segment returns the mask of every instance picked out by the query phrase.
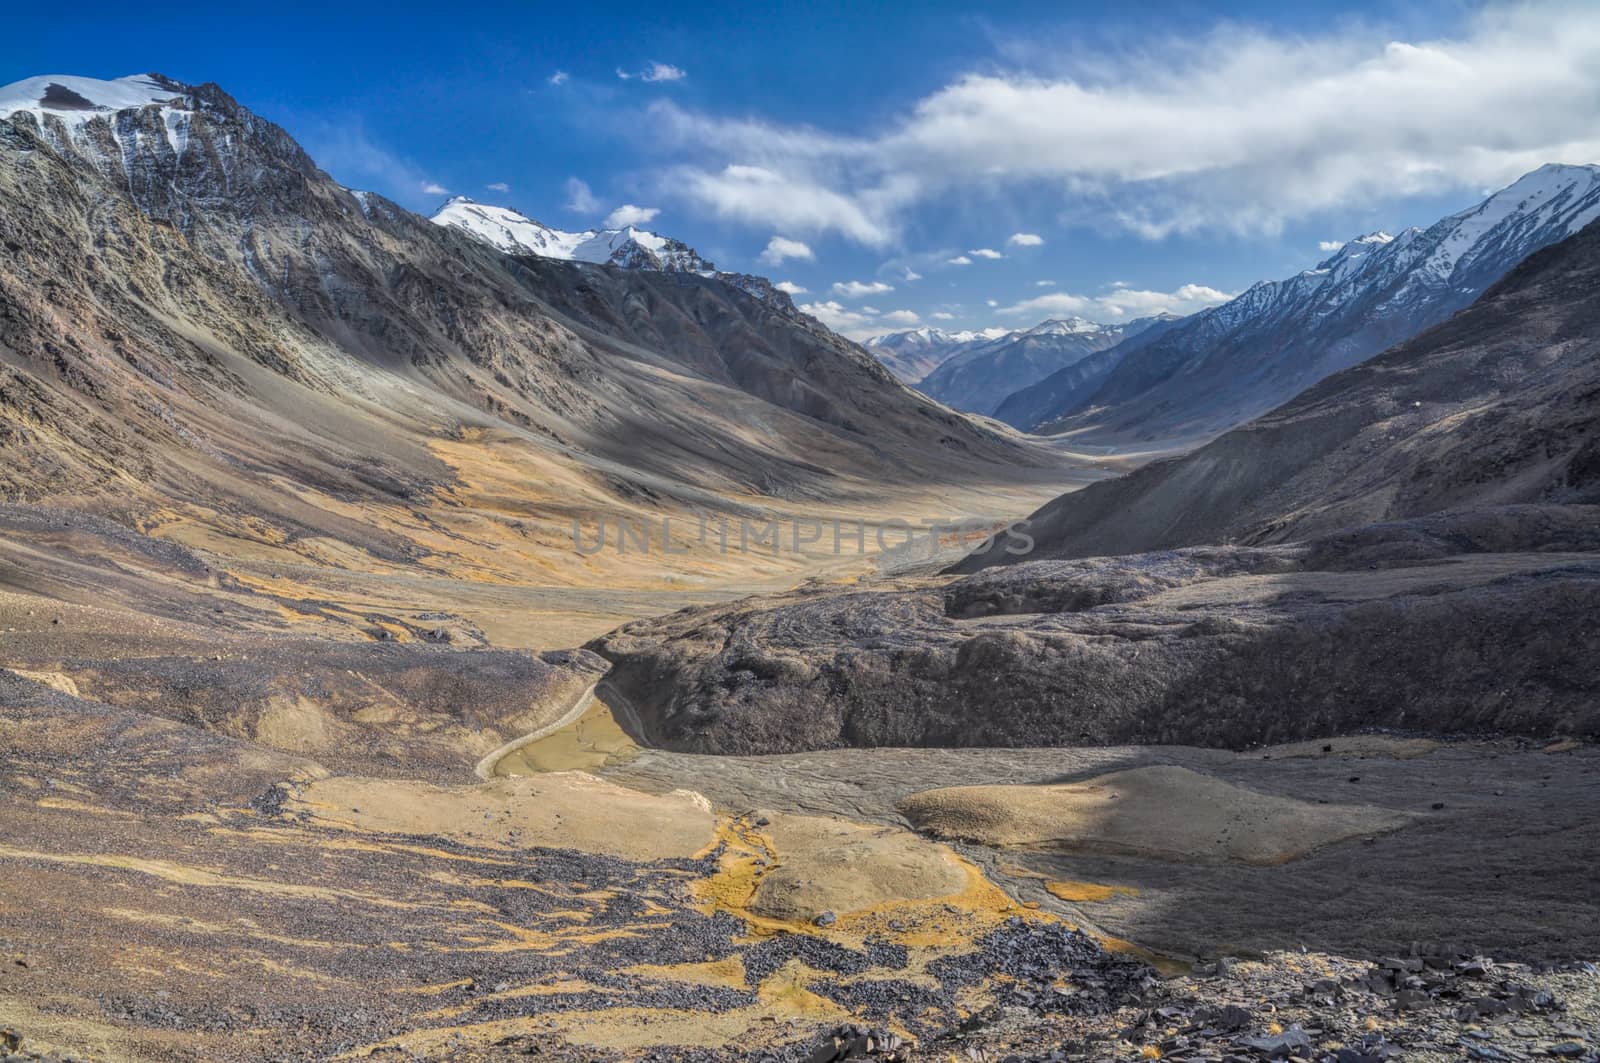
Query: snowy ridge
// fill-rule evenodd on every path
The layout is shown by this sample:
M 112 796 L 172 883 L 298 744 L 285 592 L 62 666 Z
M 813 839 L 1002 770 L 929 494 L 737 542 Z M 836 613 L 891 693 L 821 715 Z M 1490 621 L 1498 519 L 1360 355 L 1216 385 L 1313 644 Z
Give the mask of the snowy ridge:
M 99 117 L 110 121 L 119 112 L 161 106 L 168 144 L 180 156 L 187 146 L 191 104 L 185 87 L 153 73 L 108 80 L 62 75 L 46 75 L 25 79 L 0 88 L 0 118 L 10 118 L 20 112 L 32 113 L 40 128 L 48 134 L 63 133 L 71 142 L 81 139 L 88 124 Z M 116 124 L 112 123 L 112 137 L 119 138 Z
M 532 219 L 513 209 L 479 203 L 465 196 L 456 196 L 445 203 L 431 218 L 434 223 L 461 230 L 509 254 L 529 254 L 558 259 L 632 268 L 711 274 L 716 272 L 714 265 L 680 241 L 633 227 L 614 230 L 596 229 L 573 232 L 556 229 Z
M 1469 304 L 1531 254 L 1568 237 L 1600 216 L 1600 165 L 1552 164 L 1540 167 L 1472 207 L 1449 216 L 1424 229 L 1369 233 L 1347 242 L 1311 268 L 1281 280 L 1259 282 L 1229 302 L 1198 313 L 1122 359 L 1103 380 L 1056 391 L 1053 408 L 1036 425 L 1051 432 L 1075 428 L 1074 416 L 1108 438 L 1154 438 L 1160 432 L 1204 434 L 1224 430 L 1265 412 L 1324 377 L 1358 363 L 1441 322 Z

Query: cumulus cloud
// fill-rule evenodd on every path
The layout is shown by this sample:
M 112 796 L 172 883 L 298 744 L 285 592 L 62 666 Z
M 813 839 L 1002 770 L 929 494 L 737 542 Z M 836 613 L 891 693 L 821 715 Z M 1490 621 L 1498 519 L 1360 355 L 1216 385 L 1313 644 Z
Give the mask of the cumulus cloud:
M 639 76 L 645 82 L 673 82 L 685 79 L 687 75 L 685 71 L 673 65 L 653 61 Z
M 1042 237 L 1036 234 L 1019 232 L 1013 234 L 1008 238 L 1007 243 L 1013 246 L 1025 246 L 1030 247 L 1043 245 L 1044 241 Z
M 564 84 L 570 79 L 570 75 L 565 71 L 561 70 L 557 70 L 547 79 L 548 83 L 554 86 L 559 86 Z
M 906 310 L 881 311 L 873 307 L 850 308 L 835 300 L 800 304 L 799 310 L 820 320 L 830 328 L 851 339 L 860 341 L 896 328 L 913 327 L 920 323 L 920 318 L 914 311 Z
M 605 228 L 614 229 L 649 224 L 661 211 L 657 208 L 640 207 L 632 204 L 623 204 L 607 215 L 603 222 Z
M 576 177 L 569 177 L 565 183 L 565 189 L 567 197 L 567 209 L 578 213 L 591 214 L 599 212 L 602 206 L 586 182 Z
M 1326 252 L 1333 252 L 1338 250 L 1344 246 L 1343 241 L 1333 240 L 1325 240 L 1319 242 L 1319 250 Z
M 1066 59 L 1048 74 L 1026 70 L 964 75 L 923 98 L 876 131 L 848 136 L 750 119 L 723 119 L 666 105 L 656 115 L 666 145 L 684 148 L 686 174 L 674 184 L 728 217 L 746 217 L 801 233 L 829 230 L 877 246 L 895 236 L 907 209 L 939 198 L 1020 191 L 1053 198 L 1064 222 L 1118 227 L 1152 239 L 1191 231 L 1276 232 L 1289 221 L 1396 197 L 1482 192 L 1549 161 L 1589 162 L 1600 157 L 1600 111 L 1595 108 L 1595 70 L 1600 68 L 1600 5 L 1564 0 L 1463 5 L 1448 35 L 1401 40 L 1371 23 L 1348 22 L 1322 35 L 1276 35 L 1230 22 L 1199 36 L 1143 39 L 1129 49 Z
M 1028 299 L 1002 309 L 1000 313 L 1007 316 L 1030 319 L 1075 315 L 1110 323 L 1162 313 L 1189 314 L 1232 299 L 1235 295 L 1207 286 L 1193 283 L 1183 285 L 1171 292 L 1164 292 L 1114 285 L 1101 294 L 1089 295 L 1055 292 Z
M 811 248 L 803 242 L 776 235 L 772 236 L 763 252 L 759 256 L 759 261 L 766 265 L 777 266 L 789 259 L 812 261 L 815 257 Z
M 424 181 L 421 186 L 422 193 L 433 195 L 443 195 L 448 193 L 448 189 L 434 181 Z
M 971 256 L 991 260 L 999 259 L 1003 257 L 1001 253 L 993 249 L 987 248 L 972 249 L 968 252 Z
M 774 287 L 792 296 L 804 294 L 808 294 L 808 289 L 794 282 L 785 280 L 775 284 Z
M 509 193 L 509 185 L 505 182 L 494 182 L 486 185 L 489 190 L 495 191 L 504 194 Z
M 946 260 L 947 264 L 957 266 L 966 266 L 972 264 L 972 259 L 965 255 L 957 255 Z
M 849 298 L 860 298 L 870 295 L 883 294 L 894 290 L 893 286 L 880 281 L 864 282 L 852 280 L 847 282 L 837 282 L 832 285 L 832 290 L 835 294 Z

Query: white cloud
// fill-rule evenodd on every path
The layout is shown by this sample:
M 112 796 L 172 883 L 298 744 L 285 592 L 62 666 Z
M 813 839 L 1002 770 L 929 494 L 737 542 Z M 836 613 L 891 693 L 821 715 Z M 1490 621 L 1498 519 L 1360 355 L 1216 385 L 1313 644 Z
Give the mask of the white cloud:
M 837 231 L 861 243 L 880 247 L 890 239 L 890 229 L 883 212 L 861 196 L 834 191 L 805 176 L 785 176 L 763 166 L 732 163 L 716 173 L 689 168 L 681 170 L 666 184 L 723 217 L 747 223 L 804 232 Z
M 627 80 L 631 80 L 634 76 L 633 74 L 626 71 L 622 67 L 617 67 L 615 72 L 618 79 L 626 81 Z
M 649 224 L 661 211 L 657 208 L 648 208 L 636 206 L 632 204 L 623 204 L 607 215 L 602 224 L 605 228 L 614 229 Z
M 830 328 L 851 339 L 860 341 L 896 328 L 913 327 L 921 322 L 919 316 L 911 310 L 895 310 L 884 312 L 872 307 L 849 308 L 834 299 L 799 305 L 801 311 L 819 319 Z
M 1013 234 L 1008 238 L 1007 243 L 1013 246 L 1041 246 L 1044 242 L 1043 238 L 1036 234 L 1019 232 Z
M 426 194 L 433 195 L 443 195 L 448 193 L 448 189 L 436 182 L 430 181 L 424 181 L 421 186 L 421 191 Z
M 1600 157 L 1594 71 L 1600 68 L 1600 4 L 1568 0 L 1453 5 L 1457 21 L 1433 39 L 1401 38 L 1375 22 L 1346 21 L 1322 35 L 1272 34 L 1227 21 L 1200 35 L 1141 38 L 1126 49 L 1067 55 L 1050 72 L 1012 71 L 964 75 L 918 101 L 878 131 L 850 136 L 747 119 L 721 119 L 665 105 L 655 114 L 664 144 L 692 160 L 671 183 L 728 216 L 806 233 L 827 229 L 878 247 L 894 237 L 906 212 L 918 204 L 964 196 L 1049 191 L 1064 222 L 1118 227 L 1151 239 L 1190 231 L 1277 232 L 1288 221 L 1409 196 L 1480 193 L 1549 161 L 1590 162 Z M 758 170 L 760 197 L 732 172 Z
M 675 66 L 658 62 L 653 62 L 638 76 L 645 82 L 673 82 L 685 79 L 687 75 L 685 71 Z
M 1319 242 L 1319 250 L 1326 252 L 1333 252 L 1338 250 L 1344 246 L 1343 242 L 1336 240 L 1325 240 Z
M 808 294 L 808 289 L 794 282 L 785 280 L 775 284 L 774 287 L 792 296 L 804 294 Z
M 508 183 L 504 182 L 495 182 L 485 185 L 490 190 L 504 194 L 509 193 L 510 189 Z
M 865 282 L 852 280 L 847 282 L 838 282 L 832 285 L 832 290 L 835 294 L 849 298 L 861 298 L 869 295 L 882 294 L 893 291 L 894 287 L 881 281 Z
M 964 255 L 959 255 L 946 260 L 947 264 L 957 266 L 966 266 L 972 264 L 972 259 Z
M 602 205 L 594 195 L 586 182 L 574 176 L 567 179 L 565 186 L 567 197 L 567 209 L 578 213 L 591 214 L 599 212 Z
M 759 256 L 759 261 L 767 265 L 777 266 L 789 259 L 812 261 L 815 257 L 811 248 L 803 242 L 774 234 L 770 239 L 765 249 Z
M 1234 295 L 1202 284 L 1184 284 L 1170 293 L 1115 285 L 1100 295 L 1083 295 L 1058 292 L 1037 296 L 1000 310 L 1003 315 L 1028 319 L 1037 319 L 1055 316 L 1078 315 L 1098 321 L 1114 322 L 1163 313 L 1188 314 L 1230 300 Z
M 968 253 L 974 257 L 992 260 L 1003 258 L 1002 254 L 995 250 L 987 248 L 972 249 Z
M 923 279 L 923 275 L 914 271 L 908 267 L 904 269 L 903 276 L 903 280 L 907 283 L 912 283 Z
M 559 86 L 565 84 L 569 80 L 570 76 L 566 71 L 561 70 L 557 70 L 547 79 L 549 84 L 555 86 Z
M 986 299 L 986 305 L 991 308 L 999 307 L 999 302 L 994 299 Z
M 1043 279 L 1035 281 L 1035 287 L 1054 287 L 1058 283 L 1053 280 Z
M 946 321 L 954 320 L 955 315 L 947 312 L 937 311 L 930 314 L 931 319 Z

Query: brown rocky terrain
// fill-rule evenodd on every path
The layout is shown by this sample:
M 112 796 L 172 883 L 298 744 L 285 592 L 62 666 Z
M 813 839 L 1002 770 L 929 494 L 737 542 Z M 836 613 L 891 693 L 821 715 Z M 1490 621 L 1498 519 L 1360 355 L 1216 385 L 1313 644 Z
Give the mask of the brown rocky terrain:
M 824 587 L 696 609 L 630 624 L 590 645 L 614 664 L 609 680 L 637 706 L 643 735 L 651 744 L 699 752 L 751 754 L 840 747 L 1178 743 L 1239 748 L 1381 727 L 1444 733 L 1492 731 L 1537 736 L 1594 736 L 1600 728 L 1595 714 L 1600 605 L 1599 511 L 1592 507 L 1521 508 L 1374 526 L 1286 547 L 1212 547 L 1080 561 L 1039 561 L 1000 567 L 957 579 L 921 577 L 847 593 Z
M 1397 385 L 1392 452 L 1354 429 L 1387 494 L 1341 446 L 1322 451 L 1328 512 L 1238 542 L 1079 560 L 1045 534 L 1043 560 L 948 576 L 910 550 L 736 552 L 690 540 L 682 553 L 575 550 L 571 522 L 828 515 L 867 522 L 1013 514 L 1105 471 L 937 406 L 894 382 L 863 352 L 744 281 L 509 257 L 327 178 L 287 135 L 217 90 L 162 81 L 180 101 L 176 140 L 160 105 L 100 114 L 73 132 L 56 117 L 0 119 L 0 1059 L 784 1060 L 1594 1058 L 1599 1050 L 1594 895 L 1600 515 L 1584 479 L 1587 243 L 1559 247 L 1495 291 L 1499 313 L 1412 373 L 1484 404 L 1411 426 Z

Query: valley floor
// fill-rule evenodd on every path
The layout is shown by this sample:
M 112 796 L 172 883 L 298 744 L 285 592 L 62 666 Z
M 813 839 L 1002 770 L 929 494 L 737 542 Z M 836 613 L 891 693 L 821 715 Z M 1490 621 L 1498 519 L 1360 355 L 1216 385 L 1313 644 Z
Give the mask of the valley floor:
M 0 743 L 0 1027 L 0 1059 L 217 1060 L 372 1058 L 726 1059 L 1277 1058 L 1585 1058 L 1600 1048 L 1600 984 L 1591 856 L 1600 852 L 1600 751 L 1585 743 L 1358 734 L 1238 751 L 1182 745 L 835 749 L 766 756 L 712 756 L 645 747 L 643 717 L 594 652 L 502 649 L 475 617 L 474 587 L 443 611 L 425 597 L 393 638 L 328 638 L 291 621 L 269 630 L 263 593 L 217 577 L 218 555 L 175 555 L 71 517 L 6 546 L 33 586 L 0 592 Z M 1383 575 L 1365 569 L 1319 587 L 1324 598 L 1424 591 L 1588 570 L 1582 558 L 1555 554 Z M 1282 607 L 1287 583 L 1237 573 L 1171 588 L 1151 599 L 1179 609 Z M 817 569 L 802 601 L 946 585 L 922 570 L 889 578 Z M 644 595 L 624 609 L 694 604 Z M 569 646 L 590 629 L 568 616 Z

